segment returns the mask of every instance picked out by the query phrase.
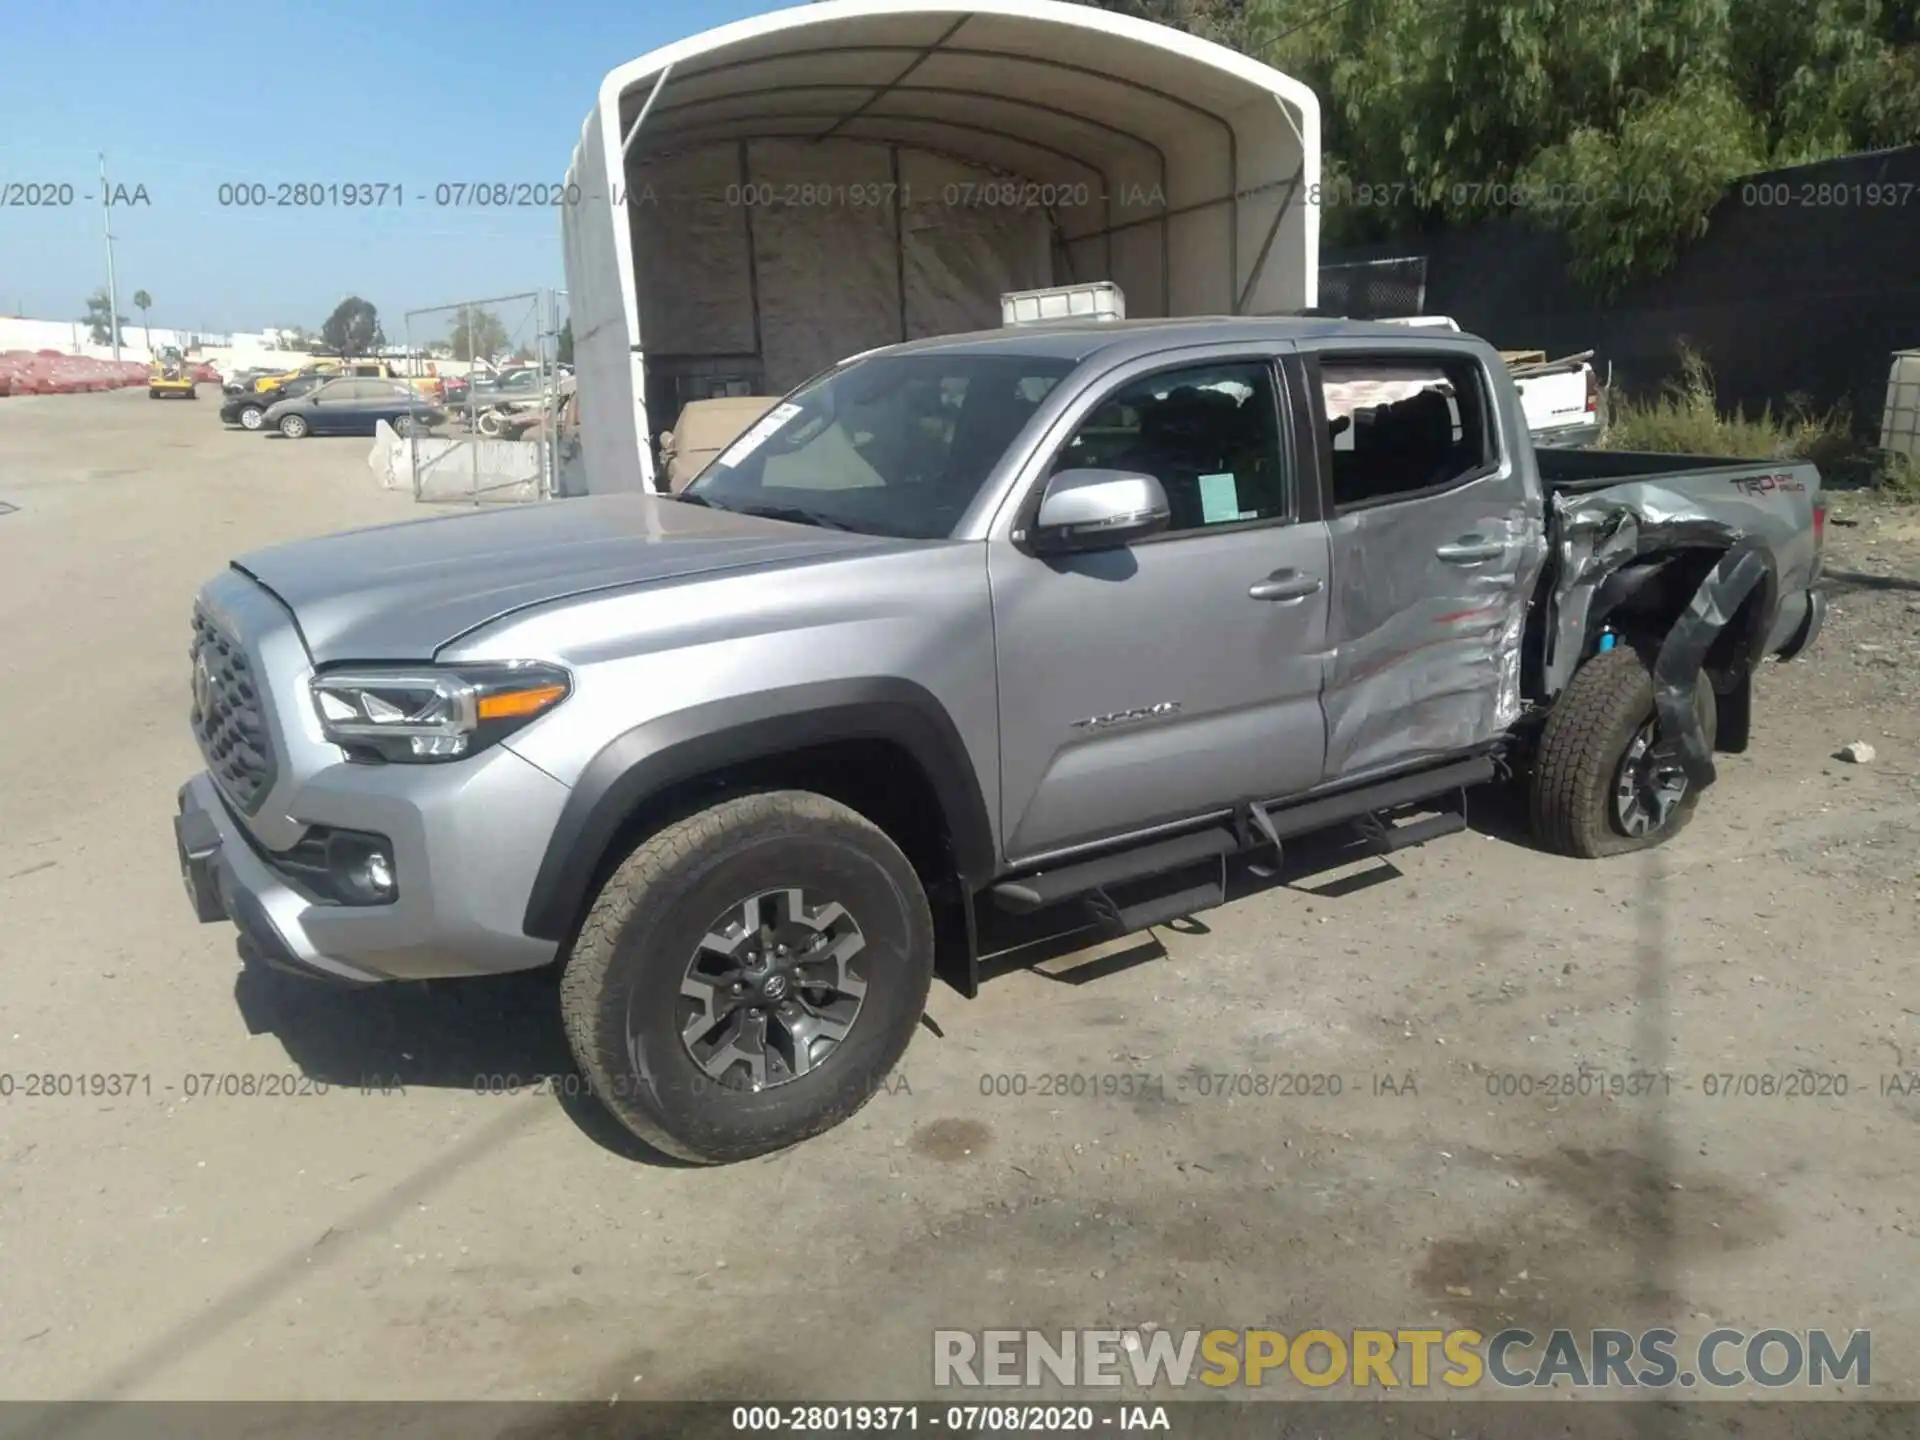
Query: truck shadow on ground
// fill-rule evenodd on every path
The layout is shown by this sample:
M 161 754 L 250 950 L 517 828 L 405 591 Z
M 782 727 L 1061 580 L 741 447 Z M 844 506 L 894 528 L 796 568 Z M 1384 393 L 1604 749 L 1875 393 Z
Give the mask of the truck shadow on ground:
M 1194 936 L 1212 933 L 1203 912 L 1124 936 L 1113 935 L 1095 922 L 1082 902 L 1072 901 L 1024 917 L 1005 916 L 983 899 L 979 912 L 982 981 L 1023 969 L 1055 983 L 1081 986 L 1168 957 L 1155 932 L 1160 928 Z M 1277 890 L 1287 890 L 1304 897 L 1338 899 L 1406 877 L 1389 857 L 1376 855 L 1357 832 L 1345 826 L 1289 841 L 1277 866 L 1269 851 L 1231 858 L 1226 867 L 1226 906 Z M 1061 963 L 1096 947 L 1115 947 L 1071 965 Z
M 242 945 L 243 967 L 235 982 L 235 1002 L 252 1035 L 272 1033 L 304 1076 L 330 1086 L 371 1095 L 392 1095 L 414 1087 L 462 1090 L 477 1094 L 542 1094 L 553 1098 L 581 1131 L 603 1148 L 634 1162 L 680 1169 L 685 1164 L 634 1138 L 593 1096 L 573 1060 L 559 1016 L 556 975 L 545 971 L 452 981 L 400 983 L 361 989 L 341 989 L 279 973 L 251 961 Z
M 1830 594 L 1840 595 L 1862 591 L 1887 591 L 1920 592 L 1920 579 L 1855 571 L 1827 569 L 1821 577 L 1818 587 Z

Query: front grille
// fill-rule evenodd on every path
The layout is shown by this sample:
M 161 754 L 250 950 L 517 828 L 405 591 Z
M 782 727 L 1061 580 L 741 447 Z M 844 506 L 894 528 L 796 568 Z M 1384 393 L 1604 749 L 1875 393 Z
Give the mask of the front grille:
M 191 724 L 202 754 L 215 781 L 234 803 L 249 814 L 256 810 L 276 777 L 274 756 L 251 664 L 243 648 L 200 608 L 195 607 L 190 655 L 193 667 Z

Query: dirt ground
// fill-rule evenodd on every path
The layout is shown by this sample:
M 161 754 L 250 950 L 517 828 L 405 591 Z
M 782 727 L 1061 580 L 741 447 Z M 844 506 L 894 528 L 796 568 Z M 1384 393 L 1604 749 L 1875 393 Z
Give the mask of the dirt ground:
M 1812 659 L 1764 670 L 1751 753 L 1728 758 L 1692 826 L 1668 849 L 1604 864 L 1560 860 L 1526 849 L 1493 801 L 1476 804 L 1476 828 L 1392 859 L 1241 883 L 1245 899 L 1127 946 L 1011 966 L 970 1003 L 939 987 L 900 1074 L 853 1122 L 794 1151 L 721 1171 L 669 1167 L 637 1154 L 586 1102 L 554 1093 L 476 1094 L 476 1078 L 569 1074 L 549 985 L 540 978 L 341 995 L 292 984 L 240 984 L 233 931 L 192 921 L 168 833 L 176 788 L 198 765 L 185 721 L 187 612 L 194 587 L 236 551 L 421 510 L 371 482 L 362 440 L 284 441 L 220 428 L 209 388 L 197 404 L 151 402 L 141 393 L 0 400 L 0 560 L 0 815 L 0 1163 L 0 1398 L 897 1398 L 929 1395 L 933 1328 L 1474 1326 L 1873 1329 L 1872 1397 L 1920 1399 L 1920 1102 L 1887 1080 L 1920 1072 L 1920 706 L 1920 516 L 1839 497 L 1827 544 L 1832 620 Z M 1665 1072 L 1649 1094 L 1608 1097 L 1502 1093 L 1582 1065 L 1598 1075 Z M 1749 1094 L 1710 1075 L 1845 1076 L 1846 1095 Z M 310 1077 L 326 1094 L 187 1096 L 226 1074 Z M 133 1096 L 26 1095 L 29 1075 L 139 1076 Z M 1866 766 L 1831 758 L 1855 739 L 1879 752 Z M 1272 1075 L 1321 1077 L 1283 1096 Z

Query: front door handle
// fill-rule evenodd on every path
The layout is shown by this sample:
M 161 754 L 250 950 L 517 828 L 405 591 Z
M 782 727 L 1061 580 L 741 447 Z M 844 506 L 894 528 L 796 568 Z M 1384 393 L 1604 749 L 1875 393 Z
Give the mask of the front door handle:
M 1293 569 L 1282 569 L 1249 587 L 1248 595 L 1257 600 L 1285 603 L 1298 602 L 1322 590 L 1322 581 L 1315 577 L 1303 575 Z
M 1506 547 L 1502 542 L 1489 541 L 1478 535 L 1467 535 L 1450 544 L 1444 544 L 1436 548 L 1435 555 L 1444 561 L 1457 564 L 1474 564 L 1497 558 L 1503 554 Z

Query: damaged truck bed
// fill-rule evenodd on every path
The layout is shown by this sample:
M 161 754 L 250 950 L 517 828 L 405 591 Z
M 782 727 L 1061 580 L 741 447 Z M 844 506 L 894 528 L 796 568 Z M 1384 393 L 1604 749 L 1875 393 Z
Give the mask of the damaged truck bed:
M 1548 600 L 1538 638 L 1542 694 L 1559 695 L 1594 646 L 1626 643 L 1652 659 L 1656 703 L 1663 735 L 1696 792 L 1714 781 L 1713 751 L 1740 752 L 1748 741 L 1753 667 L 1771 653 L 1788 660 L 1814 642 L 1824 621 L 1824 596 L 1816 589 L 1825 521 L 1818 471 L 1812 464 L 1621 452 L 1540 450 L 1535 456 L 1550 512 L 1551 556 L 1544 579 Z M 1713 734 L 1691 719 L 1696 679 L 1703 674 L 1712 689 Z

